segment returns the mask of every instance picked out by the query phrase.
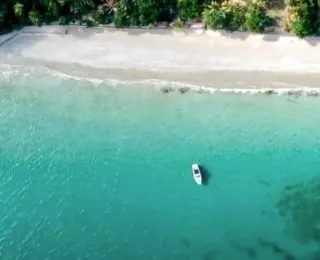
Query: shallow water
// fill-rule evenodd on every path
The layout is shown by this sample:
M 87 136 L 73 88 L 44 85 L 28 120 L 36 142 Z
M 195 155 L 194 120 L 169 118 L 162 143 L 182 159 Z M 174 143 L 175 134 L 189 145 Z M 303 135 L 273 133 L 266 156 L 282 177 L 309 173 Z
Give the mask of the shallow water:
M 0 200 L 2 204 L 0 215 L 0 254 L 2 260 L 49 259 L 59 260 L 82 259 L 240 259 L 306 259 L 318 246 L 310 239 L 301 240 L 291 223 L 281 217 L 276 206 L 282 191 L 286 186 L 316 177 L 319 173 L 320 131 L 320 108 L 319 99 L 314 97 L 298 97 L 231 94 L 227 93 L 201 94 L 193 92 L 164 94 L 156 87 L 148 85 L 115 84 L 108 82 L 94 84 L 84 80 L 64 79 L 46 74 L 28 75 L 17 72 L 1 79 L 0 88 Z M 194 183 L 191 173 L 191 162 L 200 162 L 207 169 L 209 177 L 207 185 L 200 187 Z

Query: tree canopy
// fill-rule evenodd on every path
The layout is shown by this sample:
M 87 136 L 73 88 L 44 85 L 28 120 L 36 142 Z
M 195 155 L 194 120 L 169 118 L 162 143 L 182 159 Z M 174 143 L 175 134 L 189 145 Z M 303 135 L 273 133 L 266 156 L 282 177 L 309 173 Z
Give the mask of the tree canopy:
M 113 22 L 116 27 L 143 26 L 163 22 L 171 22 L 175 20 L 182 24 L 191 20 L 204 20 L 208 28 L 216 29 L 239 30 L 247 30 L 255 32 L 263 32 L 265 27 L 269 25 L 272 19 L 268 16 L 268 8 L 267 4 L 271 1 L 263 0 L 244 0 L 240 1 L 230 0 L 119 0 L 2 0 L 0 4 L 0 32 L 6 32 L 25 25 L 36 25 L 49 24 L 54 21 L 58 21 L 60 25 L 66 25 L 72 22 L 76 22 L 90 26 L 94 26 L 100 24 L 108 24 Z M 319 8 L 317 0 L 286 0 L 287 18 L 285 22 L 285 30 L 292 32 L 300 37 L 320 33 L 319 18 L 318 14 Z

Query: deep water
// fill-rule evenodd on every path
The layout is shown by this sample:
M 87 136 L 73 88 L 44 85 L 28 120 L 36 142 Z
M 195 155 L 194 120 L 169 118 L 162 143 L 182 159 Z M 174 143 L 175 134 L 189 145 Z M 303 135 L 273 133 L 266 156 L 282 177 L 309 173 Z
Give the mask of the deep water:
M 309 201 L 291 210 L 285 218 L 283 211 L 289 210 L 286 203 L 293 204 L 301 199 L 307 186 L 298 184 L 304 181 L 316 182 L 320 172 L 320 98 L 236 94 L 228 93 L 202 94 L 193 92 L 164 94 L 157 87 L 146 84 L 135 85 L 106 82 L 100 84 L 82 80 L 68 79 L 46 74 L 28 75 L 15 73 L 2 79 L 0 86 L 0 260 L 67 260 L 180 259 L 238 259 L 312 259 L 318 249 L 317 224 L 317 206 L 320 190 L 312 190 Z M 196 185 L 191 174 L 192 162 L 199 162 L 206 170 L 207 183 L 203 186 Z M 298 190 L 294 201 L 284 201 L 280 212 L 278 201 L 283 197 L 283 192 L 297 184 Z

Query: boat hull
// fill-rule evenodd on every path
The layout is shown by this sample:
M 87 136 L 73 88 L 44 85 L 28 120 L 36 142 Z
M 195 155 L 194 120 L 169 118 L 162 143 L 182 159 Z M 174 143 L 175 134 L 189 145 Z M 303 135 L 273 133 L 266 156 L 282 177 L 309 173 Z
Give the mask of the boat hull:
M 203 184 L 202 183 L 202 177 L 199 165 L 197 164 L 192 164 L 192 171 L 195 182 L 199 185 Z

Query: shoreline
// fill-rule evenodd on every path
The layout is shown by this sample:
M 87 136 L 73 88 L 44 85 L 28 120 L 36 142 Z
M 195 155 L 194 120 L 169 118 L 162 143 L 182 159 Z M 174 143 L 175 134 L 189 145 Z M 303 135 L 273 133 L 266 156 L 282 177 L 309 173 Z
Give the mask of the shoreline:
M 123 72 L 125 71 L 114 71 L 113 73 L 109 70 L 103 70 L 102 73 L 107 73 L 108 77 L 97 74 L 97 69 L 93 69 L 93 73 L 87 71 L 86 75 L 81 74 L 79 68 L 73 68 L 74 73 L 64 67 L 62 70 L 54 69 L 51 64 L 48 66 L 33 66 L 0 64 L 2 71 L 2 76 L 0 73 L 0 82 L 10 80 L 12 75 L 14 79 L 18 73 L 24 75 L 27 79 L 30 75 L 31 78 L 38 77 L 45 77 L 49 76 L 48 80 L 53 80 L 49 78 L 64 80 L 86 81 L 94 87 L 116 85 L 116 86 L 145 87 L 150 87 L 156 89 L 164 94 L 184 94 L 188 93 L 209 94 L 221 93 L 234 94 L 245 94 L 254 95 L 258 94 L 266 96 L 283 95 L 295 98 L 302 96 L 316 97 L 320 96 L 320 88 L 316 87 L 299 85 L 282 82 L 271 82 L 272 78 L 269 77 L 270 84 L 266 83 L 258 85 L 248 85 L 249 80 L 244 80 L 252 78 L 242 72 L 228 71 L 223 72 L 223 75 L 229 76 L 228 80 L 224 83 L 221 73 L 217 72 L 216 77 L 211 79 L 220 79 L 220 84 L 214 84 L 211 82 L 207 85 L 201 85 L 198 80 L 195 84 L 187 80 L 181 81 L 176 81 L 172 79 L 158 79 L 151 77 L 150 79 L 133 77 L 125 78 Z M 242 81 L 236 81 L 234 76 L 238 74 Z M 272 75 L 265 73 L 265 79 Z M 287 75 L 281 75 L 286 79 Z M 195 75 L 188 75 L 192 78 Z M 149 72 L 146 73 L 150 76 Z M 264 76 L 259 74 L 259 76 Z M 300 75 L 295 76 L 300 77 Z
M 128 81 L 155 80 L 173 82 L 217 88 L 254 89 L 299 88 L 320 88 L 320 70 L 320 39 L 311 38 L 307 41 L 286 35 L 266 34 L 256 34 L 236 32 L 230 33 L 197 29 L 191 29 L 180 31 L 165 29 L 128 29 L 124 30 L 102 27 L 88 28 L 81 26 L 68 26 L 64 27 L 53 25 L 40 27 L 25 27 L 20 30 L 0 37 L 0 63 L 4 64 L 42 67 L 73 76 L 101 79 L 112 79 Z

